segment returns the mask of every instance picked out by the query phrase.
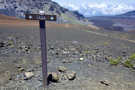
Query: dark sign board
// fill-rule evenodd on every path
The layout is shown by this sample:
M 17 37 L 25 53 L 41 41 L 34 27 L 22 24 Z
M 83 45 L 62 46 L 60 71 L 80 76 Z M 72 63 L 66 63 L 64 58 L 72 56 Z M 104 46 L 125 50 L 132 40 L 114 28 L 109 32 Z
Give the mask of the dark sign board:
M 25 14 L 25 19 L 32 20 L 41 20 L 52 21 L 56 21 L 57 20 L 56 15 L 47 15 L 43 14 L 45 15 L 35 14 Z

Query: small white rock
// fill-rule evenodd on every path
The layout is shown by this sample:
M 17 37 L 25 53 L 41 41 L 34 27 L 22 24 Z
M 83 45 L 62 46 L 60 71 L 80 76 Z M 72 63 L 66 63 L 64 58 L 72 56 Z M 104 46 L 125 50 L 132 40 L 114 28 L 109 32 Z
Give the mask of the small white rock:
M 80 58 L 80 61 L 84 61 L 84 58 Z
M 32 72 L 25 72 L 24 74 L 26 78 L 27 79 L 31 79 L 34 75 L 34 73 Z

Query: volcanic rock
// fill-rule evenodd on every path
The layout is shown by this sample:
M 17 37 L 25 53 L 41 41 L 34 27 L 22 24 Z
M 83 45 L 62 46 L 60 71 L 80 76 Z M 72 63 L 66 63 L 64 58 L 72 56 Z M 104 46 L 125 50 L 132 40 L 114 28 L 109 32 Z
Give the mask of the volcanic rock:
M 24 73 L 25 77 L 25 80 L 31 79 L 34 75 L 34 73 L 32 72 L 26 72 Z
M 48 81 L 57 82 L 59 81 L 59 75 L 55 72 L 49 72 L 48 77 Z
M 72 71 L 68 71 L 70 72 L 67 72 L 67 78 L 70 80 L 74 80 L 76 77 L 76 72 Z

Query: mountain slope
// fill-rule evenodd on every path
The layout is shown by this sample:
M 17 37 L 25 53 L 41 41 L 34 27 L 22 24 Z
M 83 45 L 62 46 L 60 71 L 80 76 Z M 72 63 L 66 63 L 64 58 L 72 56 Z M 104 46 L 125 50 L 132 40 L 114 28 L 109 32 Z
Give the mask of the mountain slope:
M 58 22 L 61 23 L 80 23 L 80 21 L 86 21 L 83 15 L 80 14 L 76 11 L 69 11 L 69 10 L 62 7 L 58 4 L 57 3 L 52 1 L 53 0 L 0 0 L 0 14 L 4 14 L 10 16 L 14 16 L 18 17 L 23 18 L 25 17 L 25 13 L 37 13 L 41 10 L 43 10 L 47 13 L 45 14 L 54 14 L 58 16 Z

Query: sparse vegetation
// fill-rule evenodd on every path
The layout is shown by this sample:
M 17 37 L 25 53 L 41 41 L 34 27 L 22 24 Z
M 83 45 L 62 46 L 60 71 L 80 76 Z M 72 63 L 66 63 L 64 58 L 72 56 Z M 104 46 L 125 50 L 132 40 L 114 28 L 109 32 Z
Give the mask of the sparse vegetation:
M 135 53 L 133 54 L 128 58 L 131 60 L 135 60 Z
M 69 22 L 73 24 L 82 24 L 80 22 L 73 17 L 71 16 L 70 18 L 68 15 L 64 14 L 60 15 L 62 16 L 65 21 L 65 22 Z
M 123 63 L 124 65 L 125 66 L 129 68 L 133 68 L 134 63 L 133 60 L 135 60 L 135 53 L 134 53 L 130 56 L 128 57 L 130 58 Z
M 118 65 L 120 63 L 121 59 L 121 57 L 119 57 L 115 59 L 111 58 L 109 60 L 110 64 L 113 65 Z
M 127 60 L 122 63 L 125 67 L 132 68 L 133 68 L 133 67 L 135 63 L 134 60 L 135 62 L 135 53 L 130 56 L 129 57 Z M 123 58 L 119 57 L 115 59 L 111 58 L 108 58 L 109 61 L 111 65 L 119 65 L 117 64 L 121 63 L 121 59 Z
M 125 66 L 129 68 L 132 68 L 133 66 L 132 62 L 130 61 L 132 60 L 127 60 L 122 64 Z

